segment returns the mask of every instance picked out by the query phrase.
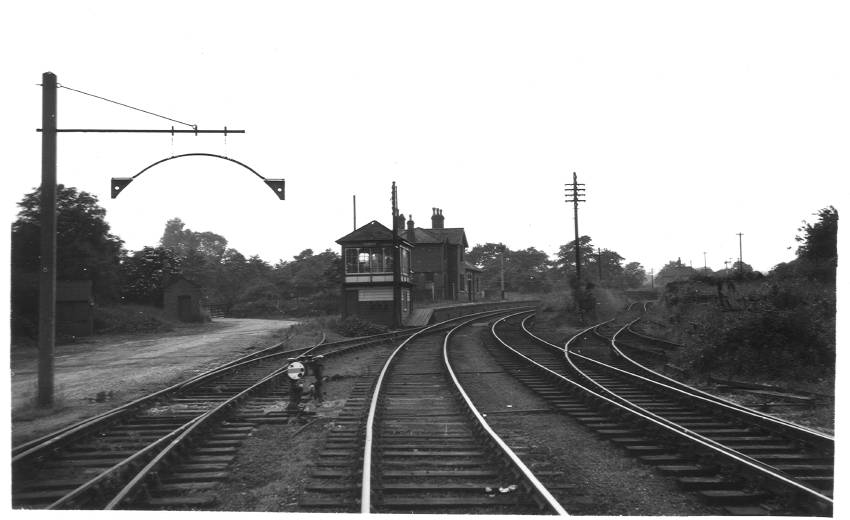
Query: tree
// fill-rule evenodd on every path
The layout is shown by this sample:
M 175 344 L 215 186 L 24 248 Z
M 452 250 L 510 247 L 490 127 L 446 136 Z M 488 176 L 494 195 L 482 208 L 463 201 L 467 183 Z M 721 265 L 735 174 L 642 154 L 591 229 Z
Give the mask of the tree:
M 575 276 L 576 270 L 576 241 L 574 240 L 564 245 L 560 246 L 554 265 L 559 272 L 563 275 L 567 275 L 571 273 Z M 589 264 L 594 254 L 594 247 L 589 236 L 584 235 L 579 238 L 579 246 L 578 246 L 581 265 L 584 268 Z M 586 269 L 582 270 L 587 273 Z M 591 262 L 595 263 L 595 259 Z
M 796 240 L 801 243 L 797 250 L 797 257 L 817 262 L 828 262 L 834 260 L 837 256 L 837 242 L 838 214 L 836 209 L 832 206 L 822 209 L 816 214 L 820 219 L 814 224 L 810 224 L 804 221 L 802 227 L 798 229 L 804 236 L 797 236 Z
M 547 274 L 549 267 L 548 255 L 544 252 L 530 247 L 524 250 L 510 251 L 505 256 L 505 281 L 507 290 L 516 291 L 524 293 L 537 293 L 549 291 L 549 287 Z
M 479 280 L 480 287 L 486 291 L 495 292 L 500 291 L 501 283 L 501 267 L 502 257 L 510 254 L 510 250 L 502 243 L 489 243 L 475 245 L 466 255 L 467 260 L 474 265 L 482 269 Z
M 122 263 L 122 285 L 121 294 L 124 301 L 162 307 L 164 282 L 167 275 L 178 275 L 181 271 L 181 259 L 171 250 L 160 246 L 155 248 L 147 246 L 125 257 Z
M 160 245 L 175 252 L 183 258 L 193 251 L 213 259 L 217 262 L 221 261 L 227 248 L 227 240 L 222 236 L 208 231 L 204 232 L 195 232 L 187 228 L 180 218 L 174 218 L 167 221 L 163 235 L 160 241 Z
M 630 262 L 624 267 L 623 274 L 623 282 L 626 288 L 634 289 L 640 287 L 644 282 L 646 278 L 646 274 L 645 270 L 641 264 L 637 262 Z
M 105 210 L 97 204 L 97 198 L 89 193 L 59 184 L 57 188 L 56 208 L 57 222 L 56 280 L 91 280 L 94 298 L 99 301 L 109 301 L 117 298 L 122 241 L 110 232 L 110 227 L 105 220 Z M 12 225 L 11 242 L 11 304 L 13 333 L 36 336 L 38 317 L 38 302 L 41 236 L 40 189 L 36 188 L 18 203 L 20 209 L 17 219 Z
M 674 261 L 669 261 L 658 273 L 655 278 L 655 284 L 658 286 L 662 286 L 674 281 L 686 280 L 698 273 L 694 268 L 682 264 L 681 259 Z
M 57 188 L 56 210 L 57 220 L 57 257 L 56 276 L 58 280 L 92 280 L 94 294 L 101 299 L 112 299 L 116 297 L 123 241 L 110 233 L 110 226 L 105 220 L 105 210 L 97 204 L 97 197 L 86 192 L 59 184 Z M 25 196 L 18 205 L 21 209 L 12 227 L 12 265 L 14 273 L 36 273 L 40 265 L 40 187 Z

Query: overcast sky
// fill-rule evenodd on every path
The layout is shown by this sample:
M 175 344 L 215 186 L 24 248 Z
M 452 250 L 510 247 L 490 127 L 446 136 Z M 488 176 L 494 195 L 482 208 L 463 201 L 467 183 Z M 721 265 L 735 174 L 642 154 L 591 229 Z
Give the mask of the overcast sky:
M 701 267 L 718 269 L 738 256 L 738 232 L 743 233 L 743 260 L 762 271 L 795 257 L 797 227 L 823 206 L 838 205 L 848 168 L 849 107 L 848 18 L 838 2 L 418 2 L 202 2 L 124 2 L 16 2 L 7 6 L 2 34 L 4 53 L 4 218 L 11 224 L 22 196 L 40 183 L 40 82 L 43 71 L 56 72 L 60 83 L 206 128 L 245 129 L 245 135 L 223 136 L 60 134 L 57 179 L 98 196 L 113 230 L 131 251 L 157 243 L 169 218 L 180 217 L 191 230 L 218 232 L 246 256 L 257 254 L 272 264 L 306 250 L 338 249 L 334 241 L 352 229 L 352 195 L 357 195 L 357 225 L 376 219 L 389 224 L 391 181 L 398 182 L 400 209 L 422 227 L 430 227 L 431 207 L 443 208 L 446 227 L 465 227 L 469 243 L 503 242 L 513 249 L 536 247 L 552 255 L 573 237 L 572 206 L 564 202 L 564 186 L 576 171 L 588 192 L 579 214 L 580 233 L 655 272 L 672 258 Z M 170 128 L 173 123 L 60 89 L 58 121 L 63 128 Z M 207 158 L 181 158 L 148 170 L 113 201 L 109 196 L 110 177 L 130 177 L 157 160 L 187 151 L 223 154 L 245 163 L 267 178 L 286 178 L 286 201 L 281 201 L 253 174 L 229 162 Z

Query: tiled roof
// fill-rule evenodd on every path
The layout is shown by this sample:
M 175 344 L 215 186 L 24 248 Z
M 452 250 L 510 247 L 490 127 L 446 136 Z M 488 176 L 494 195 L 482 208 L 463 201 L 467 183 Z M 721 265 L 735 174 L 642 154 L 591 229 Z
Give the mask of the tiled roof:
M 341 238 L 335 241 L 340 244 L 355 242 L 382 241 L 392 241 L 392 231 L 381 223 L 373 220 Z M 400 241 L 409 244 L 405 237 L 405 233 L 401 232 L 399 236 Z
M 438 237 L 447 239 L 448 243 L 456 245 L 461 245 L 464 247 L 468 247 L 468 245 L 465 234 L 464 228 L 433 228 L 426 231 Z
M 414 243 L 417 244 L 436 243 L 440 243 L 444 242 L 444 238 L 437 236 L 430 232 L 431 230 L 416 227 L 414 230 Z

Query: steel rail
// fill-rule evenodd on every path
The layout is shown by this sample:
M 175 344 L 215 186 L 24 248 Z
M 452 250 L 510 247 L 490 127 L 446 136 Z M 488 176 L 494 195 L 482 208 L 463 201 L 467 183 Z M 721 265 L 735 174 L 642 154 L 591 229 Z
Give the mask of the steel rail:
M 524 314 L 524 312 L 519 312 L 495 321 L 491 329 L 493 336 L 506 348 L 535 366 L 561 381 L 595 398 L 628 414 L 639 418 L 677 437 L 684 438 L 691 442 L 724 459 L 729 460 L 747 468 L 762 477 L 781 484 L 832 508 L 833 504 L 832 499 L 788 477 L 772 467 L 741 454 L 687 429 L 659 417 L 634 405 L 628 406 L 621 402 L 607 397 L 579 383 L 540 364 L 509 346 L 495 331 L 497 325 L 511 317 Z M 588 330 L 588 328 L 567 341 L 568 345 L 574 338 Z
M 685 345 L 660 338 L 653 337 L 634 330 L 632 327 L 636 322 L 641 320 L 643 318 L 639 318 L 629 323 L 626 327 L 626 331 L 645 340 L 669 345 L 673 347 L 680 348 L 684 348 Z
M 500 309 L 495 311 L 491 310 L 464 316 L 451 318 L 420 329 L 404 340 L 390 355 L 385 362 L 378 377 L 373 393 L 366 422 L 362 472 L 361 479 L 361 513 L 370 515 L 371 509 L 372 449 L 374 442 L 374 436 L 373 432 L 380 392 L 390 365 L 397 354 L 413 339 L 421 335 L 432 332 L 440 328 L 445 328 L 447 324 L 466 317 L 488 315 L 510 311 L 515 309 Z
M 128 469 L 134 464 L 138 463 L 141 464 L 145 456 L 149 456 L 155 450 L 188 428 L 197 421 L 201 420 L 203 414 L 182 425 L 173 431 L 154 441 L 131 456 L 109 468 L 79 486 L 64 496 L 50 504 L 46 509 L 56 509 L 73 503 L 73 501 L 80 498 L 87 492 L 94 489 L 98 486 L 105 483 L 112 478 L 121 478 L 117 475 L 121 470 Z
M 140 464 L 155 450 L 171 439 L 175 439 L 173 444 L 153 460 L 160 461 L 188 435 L 204 424 L 220 411 L 258 389 L 272 379 L 285 373 L 289 363 L 287 363 L 248 388 L 238 393 L 214 408 L 197 416 L 160 438 L 152 442 L 126 459 L 105 470 L 73 490 L 50 505 L 47 509 L 55 509 L 66 505 L 81 497 L 87 492 L 96 488 L 112 479 L 117 479 L 120 471 L 130 469 L 133 465 Z M 260 354 L 279 348 L 283 342 L 254 353 L 247 355 L 195 377 L 190 380 L 194 385 L 210 377 L 219 375 L 227 370 L 235 370 L 245 365 L 295 352 L 301 352 L 297 357 L 288 359 L 290 362 L 308 355 L 317 349 L 329 345 L 326 341 L 327 336 L 323 333 L 322 338 L 314 345 L 261 356 Z M 349 340 L 343 340 L 332 344 L 367 344 L 374 337 L 366 336 Z M 398 335 L 396 332 L 376 335 L 379 341 L 384 341 L 389 336 Z M 331 355 L 354 347 L 349 347 L 327 353 Z M 244 358 L 252 358 L 241 362 Z M 179 435 L 184 431 L 186 435 Z
M 149 404 L 170 394 L 186 390 L 204 381 L 245 365 L 273 357 L 300 353 L 297 359 L 321 347 L 325 348 L 344 345 L 356 345 L 365 342 L 388 339 L 406 334 L 406 330 L 348 339 L 327 343 L 325 333 L 315 345 L 287 350 L 271 354 L 274 350 L 282 348 L 286 340 L 277 343 L 269 347 L 243 356 L 168 387 L 136 399 L 130 402 L 97 415 L 67 426 L 36 439 L 12 448 L 12 463 L 15 465 L 47 451 L 58 447 L 98 427 L 103 427 L 145 405 Z
M 480 318 L 474 318 L 457 325 L 446 334 L 443 344 L 443 358 L 444 364 L 456 389 L 462 398 L 468 410 L 475 418 L 480 426 L 496 444 L 526 481 L 530 483 L 535 493 L 542 497 L 548 507 L 560 516 L 568 516 L 568 513 L 516 454 L 488 424 L 463 388 L 452 367 L 448 354 L 448 344 L 453 335 L 457 330 Z
M 46 450 L 54 448 L 73 437 L 99 425 L 106 425 L 109 421 L 131 412 L 138 407 L 148 404 L 171 393 L 186 389 L 205 380 L 219 375 L 238 366 L 253 362 L 268 356 L 268 352 L 281 348 L 285 342 L 284 340 L 262 350 L 248 354 L 168 387 L 136 399 L 130 402 L 102 413 L 67 426 L 43 436 L 14 447 L 12 451 L 12 464 L 17 464 L 28 458 Z M 283 355 L 315 348 L 323 343 L 327 336 L 323 335 L 322 339 L 317 345 L 289 350 L 274 355 Z
M 257 392 L 263 387 L 273 383 L 278 379 L 286 375 L 287 365 L 266 376 L 262 379 L 203 414 L 190 424 L 143 468 L 114 496 L 104 509 L 111 510 L 116 508 L 134 493 L 155 470 L 165 462 L 166 458 L 185 442 L 191 434 L 195 433 L 200 427 L 206 425 L 225 411 L 253 393 Z
M 745 416 L 767 422 L 780 428 L 784 431 L 789 431 L 809 437 L 809 442 L 818 443 L 829 443 L 834 445 L 834 437 L 819 431 L 758 411 L 698 389 L 657 372 L 639 363 L 624 353 L 616 344 L 616 337 L 639 318 L 617 331 L 611 339 L 611 346 L 617 356 L 636 367 L 661 379 L 667 383 L 657 381 L 634 374 L 635 377 L 673 391 L 699 400 L 712 402 L 726 409 L 733 409 Z M 621 370 L 615 367 L 610 367 L 615 370 Z M 632 373 L 621 371 L 628 374 Z

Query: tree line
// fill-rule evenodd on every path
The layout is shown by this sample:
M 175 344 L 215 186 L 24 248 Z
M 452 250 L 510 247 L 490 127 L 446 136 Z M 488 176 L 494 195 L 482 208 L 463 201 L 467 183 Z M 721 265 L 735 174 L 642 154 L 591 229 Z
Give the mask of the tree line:
M 93 297 L 99 306 L 126 303 L 161 306 L 164 286 L 170 278 L 179 275 L 200 284 L 206 304 L 220 304 L 232 316 L 294 315 L 315 315 L 336 311 L 341 280 L 341 260 L 339 254 L 329 250 L 316 254 L 308 248 L 290 260 L 282 260 L 273 266 L 256 255 L 247 257 L 230 246 L 225 238 L 213 232 L 190 230 L 179 218 L 169 219 L 158 244 L 144 247 L 136 251 L 128 251 L 119 237 L 111 233 L 105 212 L 94 195 L 60 184 L 57 188 L 57 281 L 87 280 L 92 282 Z M 40 189 L 36 189 L 18 202 L 19 212 L 11 230 L 12 328 L 14 334 L 35 337 L 38 319 L 38 290 L 40 262 Z
M 525 293 L 544 293 L 569 287 L 575 289 L 577 273 L 576 264 L 576 240 L 560 246 L 554 259 L 550 259 L 548 254 L 533 247 L 514 251 L 501 243 L 489 243 L 474 246 L 468 253 L 469 261 L 482 269 L 480 287 L 488 292 L 501 291 L 502 279 L 506 291 Z M 625 258 L 611 249 L 595 248 L 590 237 L 585 235 L 579 238 L 578 251 L 583 289 L 598 287 L 617 289 L 630 289 L 640 287 L 646 280 L 645 268 L 638 262 L 623 263 Z
M 57 188 L 57 280 L 91 280 L 94 299 L 98 305 L 128 303 L 161 307 L 165 285 L 178 275 L 200 284 L 205 303 L 220 305 L 231 316 L 291 315 L 303 316 L 338 312 L 342 265 L 340 254 L 329 249 L 319 253 L 307 248 L 291 259 L 271 265 L 256 255 L 247 257 L 229 245 L 226 238 L 212 231 L 192 231 L 177 217 L 166 223 L 159 243 L 129 252 L 119 237 L 113 234 L 95 195 L 59 184 Z M 488 243 L 476 245 L 468 252 L 468 260 L 482 269 L 480 287 L 495 296 L 501 288 L 501 273 L 503 267 L 505 291 L 526 293 L 543 293 L 568 286 L 575 277 L 575 242 L 562 245 L 553 261 L 545 252 L 532 248 L 512 250 L 503 244 Z M 38 312 L 38 273 L 40 266 L 40 189 L 35 189 L 19 202 L 19 214 L 12 226 L 12 324 L 14 333 L 34 336 L 37 330 Z M 584 283 L 622 289 L 641 286 L 646 276 L 643 267 L 637 262 L 623 264 L 623 257 L 611 249 L 595 249 L 589 236 L 582 236 L 579 243 Z

